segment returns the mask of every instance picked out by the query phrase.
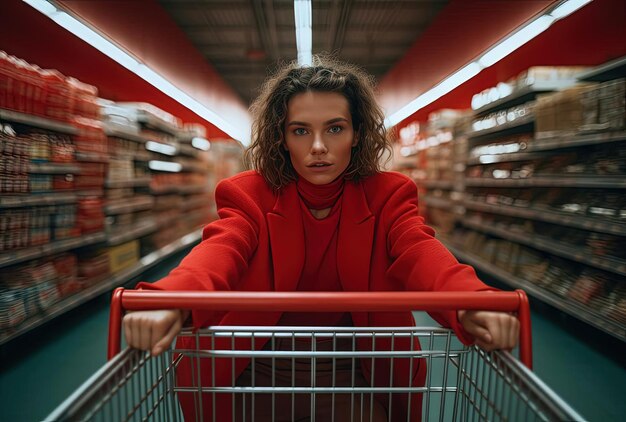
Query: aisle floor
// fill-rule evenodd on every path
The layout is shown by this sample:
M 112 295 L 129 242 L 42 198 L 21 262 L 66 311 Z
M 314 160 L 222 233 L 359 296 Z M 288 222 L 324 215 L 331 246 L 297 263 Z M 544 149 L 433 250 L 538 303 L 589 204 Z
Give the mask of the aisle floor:
M 11 349 L 5 350 L 2 357 L 2 368 L 0 374 L 0 421 L 41 421 L 86 379 L 105 363 L 108 319 L 108 297 L 104 296 L 72 313 L 62 320 L 36 332 L 34 338 L 26 339 L 19 353 Z M 568 332 L 550 318 L 535 310 L 533 316 L 534 356 L 535 372 L 573 407 L 590 421 L 621 421 L 626 413 L 626 402 L 622 399 L 626 388 L 626 369 L 622 362 L 618 362 Z M 144 280 L 153 281 L 163 277 L 184 255 L 179 253 L 155 270 L 145 275 Z

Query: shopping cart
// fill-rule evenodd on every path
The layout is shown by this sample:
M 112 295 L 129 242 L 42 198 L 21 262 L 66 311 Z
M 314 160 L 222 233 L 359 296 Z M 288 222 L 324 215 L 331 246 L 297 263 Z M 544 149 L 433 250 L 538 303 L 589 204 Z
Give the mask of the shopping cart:
M 469 293 L 383 292 L 348 293 L 174 292 L 137 291 L 116 289 L 111 306 L 108 362 L 45 420 L 144 421 L 174 421 L 195 419 L 204 421 L 253 420 L 371 421 L 380 416 L 385 420 L 494 421 L 525 421 L 584 420 L 531 372 L 531 340 L 528 302 L 524 292 L 473 292 Z M 474 346 L 464 347 L 450 330 L 438 327 L 329 327 L 215 326 L 181 332 L 176 348 L 152 358 L 149 353 L 127 348 L 121 352 L 121 320 L 124 310 L 167 309 L 171 308 L 200 310 L 348 312 L 440 311 L 454 309 L 476 309 L 515 312 L 521 321 L 519 360 L 509 353 L 501 351 L 488 353 Z M 403 380 L 393 379 L 394 369 L 408 366 L 408 374 L 414 374 L 416 367 L 427 368 L 417 383 L 408 376 Z M 390 374 L 382 385 L 374 376 L 377 366 Z M 177 374 L 185 364 L 190 379 L 183 381 Z M 220 373 L 229 375 L 225 383 L 219 383 Z

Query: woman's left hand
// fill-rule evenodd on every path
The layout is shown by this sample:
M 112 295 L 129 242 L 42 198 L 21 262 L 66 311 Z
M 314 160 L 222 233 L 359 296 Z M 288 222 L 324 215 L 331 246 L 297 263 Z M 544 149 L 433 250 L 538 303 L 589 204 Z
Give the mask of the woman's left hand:
M 468 310 L 459 310 L 457 314 L 459 322 L 468 333 L 475 337 L 475 342 L 478 346 L 487 351 L 491 351 L 500 349 L 511 350 L 517 345 L 519 337 L 519 321 L 515 316 L 504 312 L 499 312 Z

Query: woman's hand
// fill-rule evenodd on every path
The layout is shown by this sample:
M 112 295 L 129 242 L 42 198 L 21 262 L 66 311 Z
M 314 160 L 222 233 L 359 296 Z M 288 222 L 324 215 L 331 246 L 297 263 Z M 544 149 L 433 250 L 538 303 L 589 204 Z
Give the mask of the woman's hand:
M 132 312 L 126 314 L 123 319 L 123 324 L 126 341 L 129 346 L 142 350 L 149 350 L 153 356 L 157 356 L 167 349 L 171 344 L 173 340 L 180 331 L 185 321 L 189 315 L 189 311 L 176 309 L 172 310 L 138 311 Z
M 457 314 L 459 321 L 465 330 L 476 339 L 475 343 L 484 350 L 491 351 L 500 349 L 511 350 L 517 345 L 519 337 L 519 321 L 515 316 L 504 312 L 479 311 L 471 310 L 467 311 L 459 310 Z

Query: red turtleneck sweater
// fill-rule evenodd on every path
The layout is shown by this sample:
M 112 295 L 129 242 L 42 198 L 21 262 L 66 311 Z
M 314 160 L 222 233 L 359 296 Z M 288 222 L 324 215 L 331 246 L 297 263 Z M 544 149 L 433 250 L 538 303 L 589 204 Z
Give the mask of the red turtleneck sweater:
M 341 213 L 342 198 L 344 179 L 342 175 L 328 185 L 315 185 L 310 183 L 303 178 L 299 178 L 297 182 L 305 241 L 305 259 L 302 273 L 298 285 L 297 291 L 342 291 L 337 268 L 337 241 L 339 221 Z M 279 325 L 298 326 L 338 326 L 352 325 L 350 313 L 295 313 L 283 313 Z M 309 209 L 320 210 L 331 208 L 329 215 L 322 219 L 316 219 Z

